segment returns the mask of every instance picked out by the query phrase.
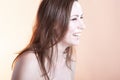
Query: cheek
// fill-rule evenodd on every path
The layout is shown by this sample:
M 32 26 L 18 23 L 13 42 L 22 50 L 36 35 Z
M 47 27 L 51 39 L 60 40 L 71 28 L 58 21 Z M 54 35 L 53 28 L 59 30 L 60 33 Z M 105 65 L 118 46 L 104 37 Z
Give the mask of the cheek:
M 70 23 L 68 27 L 68 33 L 70 34 L 74 33 L 75 29 L 75 24 L 74 23 Z
M 68 26 L 68 30 L 65 36 L 65 40 L 70 41 L 73 39 L 73 35 L 75 31 L 75 29 L 74 24 L 73 26 L 72 24 Z
M 73 31 L 75 29 L 76 23 L 72 22 L 70 22 L 68 28 L 69 31 Z
M 74 33 L 75 29 L 71 24 L 68 28 L 68 30 L 66 36 L 67 37 L 69 38 L 72 37 L 73 33 Z

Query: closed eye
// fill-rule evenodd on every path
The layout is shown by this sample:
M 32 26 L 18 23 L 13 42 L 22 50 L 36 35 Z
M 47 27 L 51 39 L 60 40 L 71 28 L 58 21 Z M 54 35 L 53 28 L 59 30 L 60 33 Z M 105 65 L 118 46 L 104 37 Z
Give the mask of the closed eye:
M 74 19 L 70 19 L 73 21 L 77 20 L 77 18 L 72 18 Z

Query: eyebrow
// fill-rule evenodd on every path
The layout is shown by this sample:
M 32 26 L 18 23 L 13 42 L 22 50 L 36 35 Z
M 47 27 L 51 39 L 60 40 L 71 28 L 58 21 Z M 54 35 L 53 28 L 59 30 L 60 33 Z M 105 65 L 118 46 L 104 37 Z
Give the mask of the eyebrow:
M 79 15 L 71 15 L 74 16 L 79 17 Z M 83 14 L 80 15 L 83 16 Z

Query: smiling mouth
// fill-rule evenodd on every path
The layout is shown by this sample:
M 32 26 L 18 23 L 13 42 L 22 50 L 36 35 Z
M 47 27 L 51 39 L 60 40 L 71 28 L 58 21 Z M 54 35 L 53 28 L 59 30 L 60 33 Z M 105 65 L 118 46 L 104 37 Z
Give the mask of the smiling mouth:
M 82 35 L 79 33 L 74 33 L 73 36 L 80 37 Z

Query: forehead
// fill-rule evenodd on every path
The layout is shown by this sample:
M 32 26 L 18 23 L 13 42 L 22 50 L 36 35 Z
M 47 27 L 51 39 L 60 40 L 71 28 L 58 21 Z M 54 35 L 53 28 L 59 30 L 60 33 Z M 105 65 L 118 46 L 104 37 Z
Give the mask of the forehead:
M 74 15 L 82 15 L 83 14 L 81 6 L 79 3 L 80 2 L 74 1 L 71 12 L 71 16 Z

